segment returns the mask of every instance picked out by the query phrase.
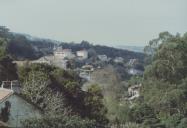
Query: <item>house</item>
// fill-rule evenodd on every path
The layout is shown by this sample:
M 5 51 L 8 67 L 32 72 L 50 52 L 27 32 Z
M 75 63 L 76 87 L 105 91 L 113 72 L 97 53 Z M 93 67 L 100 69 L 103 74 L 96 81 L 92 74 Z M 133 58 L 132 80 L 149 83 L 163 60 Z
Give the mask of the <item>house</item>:
M 98 55 L 99 60 L 104 61 L 108 61 L 108 57 L 105 55 Z
M 123 63 L 124 61 L 125 60 L 121 57 L 116 57 L 114 60 L 115 63 Z
M 73 54 L 71 49 L 63 49 L 62 47 L 58 47 L 54 52 L 54 57 L 57 59 L 65 59 L 63 58 L 71 59 L 75 57 L 75 55 Z
M 58 48 L 54 49 L 54 57 L 57 58 L 64 58 L 63 48 L 61 47 L 56 47 Z
M 71 49 L 63 49 L 63 58 L 72 59 L 76 56 L 73 54 Z
M 140 84 L 136 84 L 138 85 L 134 85 L 128 88 L 128 90 L 129 98 L 127 99 L 132 100 L 139 97 L 140 95 L 140 89 L 142 85 Z
M 130 68 L 128 71 L 129 74 L 132 75 L 143 75 L 143 71 L 133 68 Z
M 137 64 L 138 60 L 136 59 L 130 59 L 128 63 L 129 66 L 131 66 L 135 65 L 136 62 Z
M 94 71 L 94 67 L 91 65 L 83 65 L 82 68 L 82 70 L 91 72 Z
M 82 66 L 82 68 L 80 70 L 80 72 L 79 77 L 80 77 L 89 81 L 90 79 L 91 81 L 91 74 L 94 70 L 94 67 L 91 65 L 86 65 Z
M 62 47 L 58 47 L 54 52 L 54 57 L 57 58 L 62 59 L 67 58 L 71 58 L 73 56 L 72 51 L 71 49 L 63 49 Z
M 0 107 L 1 111 L 0 112 L 0 121 L 4 123 L 2 124 L 6 124 L 10 127 L 21 127 L 21 122 L 27 119 L 32 118 L 40 118 L 41 116 L 42 115 L 40 110 L 36 107 L 23 98 L 20 94 L 20 90 L 19 88 L 18 81 L 3 81 L 0 87 Z M 10 114 L 7 114 L 8 113 Z
M 37 60 L 32 61 L 31 63 L 45 63 L 51 65 L 52 63 L 52 61 L 46 57 L 44 57 L 46 56 L 42 57 Z
M 88 51 L 86 50 L 79 50 L 81 51 L 77 51 L 76 54 L 78 58 L 83 59 L 87 59 L 88 57 Z

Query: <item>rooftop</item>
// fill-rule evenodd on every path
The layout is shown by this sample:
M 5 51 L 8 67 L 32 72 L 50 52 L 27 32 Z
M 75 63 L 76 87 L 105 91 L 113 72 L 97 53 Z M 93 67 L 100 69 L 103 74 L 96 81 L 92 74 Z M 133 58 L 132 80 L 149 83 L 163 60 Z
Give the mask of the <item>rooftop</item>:
M 54 51 L 58 52 L 62 52 L 63 50 L 63 48 L 61 47 L 56 47 L 58 48 Z
M 76 52 L 87 52 L 87 50 L 85 49 L 83 49 L 78 51 Z
M 13 90 L 8 89 L 0 88 L 0 102 L 1 102 L 8 97 L 13 94 Z
M 0 128 L 8 128 L 8 125 L 5 123 L 1 121 L 0 122 Z
M 73 50 L 69 49 L 63 49 L 63 51 L 67 52 L 71 52 Z

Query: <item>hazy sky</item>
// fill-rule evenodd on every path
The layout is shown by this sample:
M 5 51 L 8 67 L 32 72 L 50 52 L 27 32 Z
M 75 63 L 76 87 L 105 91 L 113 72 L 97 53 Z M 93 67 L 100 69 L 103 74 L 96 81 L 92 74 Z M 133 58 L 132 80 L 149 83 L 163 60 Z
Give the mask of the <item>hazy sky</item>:
M 144 45 L 153 38 L 157 37 L 158 33 L 164 31 L 168 31 L 174 34 L 178 32 L 181 33 L 187 32 L 187 0 L 0 0 L 0 25 L 4 25 L 8 27 L 15 32 L 26 33 L 34 36 L 54 39 L 62 41 L 72 41 L 79 42 L 82 40 L 87 40 L 91 42 L 96 44 L 115 45 Z

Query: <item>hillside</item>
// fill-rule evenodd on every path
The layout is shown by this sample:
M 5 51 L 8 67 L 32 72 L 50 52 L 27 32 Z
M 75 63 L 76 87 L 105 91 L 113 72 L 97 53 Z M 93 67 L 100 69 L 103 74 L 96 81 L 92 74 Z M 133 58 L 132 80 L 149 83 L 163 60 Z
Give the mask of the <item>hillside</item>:
M 118 45 L 120 46 L 116 46 L 116 48 L 124 49 L 127 50 L 137 52 L 143 53 L 144 51 L 144 46 L 132 46 L 122 45 Z
M 107 46 L 99 45 L 95 45 L 91 44 L 87 41 L 83 41 L 79 44 L 80 43 L 61 43 L 60 45 L 64 48 L 70 48 L 74 51 L 80 50 L 83 49 L 89 49 L 92 53 L 93 55 L 95 51 L 95 54 L 99 55 L 103 55 L 103 54 L 107 55 L 107 56 L 112 58 L 119 57 L 119 56 L 124 58 L 126 60 L 133 58 L 138 58 L 136 59 L 143 60 L 144 58 L 144 54 L 142 53 L 137 53 L 132 51 L 116 48 Z
M 52 54 L 53 50 L 54 47 L 59 45 L 63 47 L 64 48 L 68 48 L 72 49 L 73 52 L 78 51 L 76 50 L 88 49 L 90 54 L 96 54 L 100 55 L 104 54 L 112 58 L 119 57 L 119 56 L 124 58 L 124 59 L 128 60 L 132 58 L 137 58 L 135 59 L 143 60 L 144 58 L 144 54 L 121 49 L 114 48 L 112 47 L 97 45 L 93 45 L 86 41 L 82 41 L 81 43 L 70 43 L 60 42 L 48 39 L 44 39 L 33 37 L 29 35 L 10 32 L 8 28 L 1 26 L 0 27 L 0 38 L 2 38 L 6 39 L 7 42 L 6 49 L 9 55 L 11 55 L 15 60 L 34 59 L 40 58 L 42 56 Z

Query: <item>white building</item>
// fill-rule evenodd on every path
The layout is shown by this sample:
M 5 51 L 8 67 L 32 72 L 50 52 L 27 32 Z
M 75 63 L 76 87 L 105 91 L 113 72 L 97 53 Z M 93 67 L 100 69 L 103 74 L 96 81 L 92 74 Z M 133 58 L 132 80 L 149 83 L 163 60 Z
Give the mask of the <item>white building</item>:
M 114 60 L 115 63 L 123 63 L 124 61 L 125 60 L 121 57 L 116 57 Z
M 81 58 L 82 59 L 87 59 L 88 57 L 88 51 L 86 50 L 81 50 L 76 52 L 77 57 Z
M 140 84 L 136 85 L 134 85 L 128 88 L 128 90 L 129 98 L 127 99 L 132 100 L 139 97 L 140 95 L 140 89 L 142 85 Z
M 66 58 L 71 59 L 75 57 L 75 55 L 73 54 L 71 49 L 63 49 L 63 54 L 64 58 Z
M 58 48 L 54 50 L 54 57 L 57 58 L 63 58 L 64 56 L 63 55 L 63 51 L 62 47 L 56 47 Z
M 105 55 L 98 55 L 99 60 L 104 61 L 108 61 L 108 57 Z
M 130 59 L 128 63 L 128 65 L 132 66 L 133 65 L 136 63 L 137 63 L 138 60 L 136 59 Z
M 50 58 L 43 56 L 45 57 L 42 57 L 37 60 L 32 61 L 31 63 L 45 63 L 51 65 L 52 63 L 51 59 L 48 59 Z
M 128 71 L 129 74 L 134 75 L 143 75 L 143 71 L 132 68 L 131 67 Z
M 62 49 L 62 47 L 58 47 L 54 52 L 54 57 L 58 59 L 62 59 L 66 58 L 71 59 L 75 57 L 75 55 L 73 54 L 71 49 Z

